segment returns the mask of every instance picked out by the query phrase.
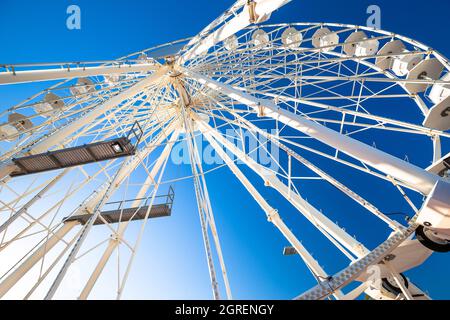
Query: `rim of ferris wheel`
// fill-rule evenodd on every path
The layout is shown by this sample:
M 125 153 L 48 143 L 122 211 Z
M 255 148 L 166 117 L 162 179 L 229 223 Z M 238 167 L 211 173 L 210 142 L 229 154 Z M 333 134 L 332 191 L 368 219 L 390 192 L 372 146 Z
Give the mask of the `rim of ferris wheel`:
M 450 152 L 435 162 L 426 169 L 428 171 L 436 174 L 442 177 L 446 178 L 450 178 Z
M 340 43 L 339 42 L 340 37 L 339 36 L 336 32 L 332 32 L 329 28 L 325 27 L 322 27 L 315 32 L 312 38 L 312 43 L 314 47 L 319 49 L 323 52 L 327 52 L 332 51 L 336 48 L 336 45 Z
M 444 69 L 444 65 L 440 61 L 435 58 L 431 58 L 422 61 L 418 64 L 409 72 L 407 76 L 407 80 L 426 80 L 433 81 L 439 79 Z M 429 86 L 429 84 L 419 83 L 406 83 L 405 86 L 407 90 L 414 94 L 425 91 Z
M 167 194 L 151 197 L 118 201 L 106 203 L 104 207 L 112 206 L 117 208 L 108 210 L 101 211 L 98 218 L 94 221 L 93 225 L 100 225 L 143 220 L 147 218 L 152 219 L 166 217 L 170 217 L 172 213 L 172 209 L 175 195 L 174 189 L 171 185 Z M 63 219 L 64 223 L 69 223 L 75 221 L 82 225 L 88 224 L 91 215 L 81 214 L 81 215 L 71 216 Z M 128 207 L 127 203 L 143 203 L 141 206 L 133 207 Z M 149 202 L 153 202 L 150 208 Z M 160 201 L 162 199 L 165 201 Z
M 388 42 L 378 51 L 377 55 L 380 55 L 384 57 L 377 57 L 376 60 L 375 65 L 382 70 L 387 70 L 392 68 L 394 59 L 389 55 L 394 55 L 399 54 L 405 51 L 406 48 L 404 43 L 400 40 L 393 40 Z
M 438 83 L 433 85 L 428 95 L 428 97 L 435 105 L 443 101 L 446 97 L 450 96 L 450 72 L 447 72 L 440 80 L 447 83 Z
M 343 47 L 344 52 L 348 55 L 351 56 L 355 55 L 355 53 L 358 42 L 364 40 L 368 38 L 365 32 L 360 30 L 351 33 L 345 41 L 345 43 Z
M 288 48 L 293 49 L 300 47 L 301 44 L 303 40 L 303 36 L 301 32 L 299 31 L 294 27 L 287 27 L 283 32 L 281 37 L 283 45 L 284 45 Z
M 450 95 L 434 106 L 429 110 L 423 123 L 424 126 L 426 127 L 443 131 L 446 131 L 450 129 Z

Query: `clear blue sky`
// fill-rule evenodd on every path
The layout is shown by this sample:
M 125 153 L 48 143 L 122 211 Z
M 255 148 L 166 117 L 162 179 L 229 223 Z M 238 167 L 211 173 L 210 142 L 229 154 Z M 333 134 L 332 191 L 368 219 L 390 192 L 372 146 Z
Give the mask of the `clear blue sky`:
M 40 1 L 2 0 L 0 4 L 0 64 L 62 61 L 109 60 L 159 44 L 194 35 L 230 5 L 233 1 L 125 0 L 44 0 Z M 315 284 L 307 270 L 296 257 L 282 257 L 281 252 L 286 242 L 266 220 L 262 212 L 228 171 L 221 170 L 207 178 L 235 298 L 264 298 L 289 299 Z M 176 185 L 177 195 L 173 215 L 170 219 L 150 223 L 124 298 L 210 298 L 211 296 L 192 184 L 188 181 Z M 425 43 L 449 57 L 448 22 L 449 2 L 434 0 L 423 1 L 415 0 L 340 0 L 305 1 L 295 0 L 274 14 L 271 22 L 337 22 L 364 25 L 367 19 L 366 8 L 372 4 L 380 5 L 382 12 L 382 29 L 405 35 Z M 447 275 L 450 255 L 436 254 L 423 265 L 408 273 L 412 280 L 435 298 L 449 298 L 450 279 Z M 278 209 L 286 211 L 286 220 L 331 274 L 342 267 L 346 260 L 333 253 L 330 243 L 315 240 L 319 235 L 289 207 L 280 205 Z M 325 204 L 322 198 L 322 210 L 335 213 L 345 207 L 348 212 L 347 230 L 358 235 L 358 239 L 372 246 L 382 240 L 387 234 L 372 235 L 374 220 L 358 221 L 355 206 L 339 198 L 331 198 Z M 0 89 L 0 108 L 7 108 L 32 94 L 31 88 Z M 72 32 L 66 28 L 66 8 L 72 4 L 80 5 L 82 12 L 82 30 Z M 305 191 L 309 199 L 314 199 L 323 189 L 313 186 Z M 274 204 L 282 199 L 274 193 L 263 192 Z M 106 284 L 96 289 L 97 297 L 110 297 L 104 293 Z M 182 167 L 169 173 L 169 177 L 185 172 L 189 169 Z M 383 196 L 373 184 L 366 189 Z M 385 209 L 391 204 L 386 199 Z

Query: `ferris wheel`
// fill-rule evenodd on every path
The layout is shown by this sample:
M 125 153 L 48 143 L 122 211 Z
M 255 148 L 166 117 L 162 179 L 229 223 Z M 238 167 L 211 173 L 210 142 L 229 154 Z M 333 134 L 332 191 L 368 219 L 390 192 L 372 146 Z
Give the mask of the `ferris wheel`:
M 0 85 L 9 87 L 53 81 L 51 86 L 0 114 L 0 298 L 14 297 L 20 292 L 25 299 L 53 299 L 75 265 L 83 265 L 83 288 L 74 298 L 87 299 L 103 273 L 117 272 L 117 284 L 110 286 L 117 299 L 121 298 L 148 223 L 152 219 L 170 216 L 176 196 L 170 183 L 186 178 L 193 181 L 213 299 L 232 298 L 232 289 L 226 268 L 226 253 L 222 249 L 207 185 L 209 169 L 204 165 L 198 137 L 203 138 L 223 162 L 220 170 L 230 170 L 289 244 L 283 254 L 299 256 L 318 284 L 295 299 L 355 299 L 364 294 L 374 299 L 417 300 L 431 298 L 402 273 L 421 265 L 433 252 L 448 252 L 450 247 L 450 62 L 438 52 L 417 41 L 394 33 L 362 26 L 328 23 L 299 23 L 267 24 L 270 17 L 290 0 L 239 0 L 196 36 L 147 49 L 113 61 L 102 61 L 0 66 Z M 323 202 L 329 201 L 328 190 L 338 193 L 359 207 L 364 214 L 382 223 L 389 232 L 376 246 L 370 246 L 347 232 L 345 207 L 338 223 L 320 209 L 321 203 L 309 202 L 303 192 L 309 181 L 300 177 L 299 170 L 324 186 Z M 347 261 L 335 275 L 326 271 L 285 221 L 281 204 L 264 198 L 263 189 L 271 189 L 308 221 Z M 187 145 L 191 174 L 169 180 L 165 174 L 173 148 L 180 143 Z M 371 183 L 408 210 L 408 220 L 387 206 L 384 198 L 366 187 Z M 273 165 L 269 167 L 253 155 L 264 149 Z M 245 138 L 250 136 L 258 142 L 254 148 L 245 147 Z M 85 267 L 82 260 L 94 257 L 95 264 Z M 237 144 L 227 137 L 232 132 L 236 134 Z M 373 232 L 367 227 L 360 234 Z M 112 262 L 116 254 L 122 257 Z

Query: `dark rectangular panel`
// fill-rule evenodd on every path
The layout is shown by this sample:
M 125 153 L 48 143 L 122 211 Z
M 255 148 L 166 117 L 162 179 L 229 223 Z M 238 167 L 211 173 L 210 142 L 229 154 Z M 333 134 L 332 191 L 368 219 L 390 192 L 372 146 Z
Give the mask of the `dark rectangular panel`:
M 76 166 L 81 165 L 134 155 L 136 150 L 128 138 L 122 137 L 122 138 L 78 146 L 25 157 L 12 159 L 14 163 L 18 168 L 10 176 L 19 176 Z
M 120 209 L 108 211 L 104 211 L 100 213 L 101 215 L 107 222 L 112 224 L 121 222 L 143 220 L 147 214 L 148 206 L 144 206 L 139 208 L 128 208 L 120 210 Z M 151 209 L 149 214 L 149 218 L 167 217 L 171 215 L 171 209 L 170 205 L 166 204 L 160 204 L 156 205 L 153 205 Z M 92 215 L 78 215 L 80 216 L 75 216 L 65 219 L 65 222 L 76 221 L 83 225 L 87 223 Z M 94 225 L 101 225 L 106 224 L 99 216 L 94 223 Z

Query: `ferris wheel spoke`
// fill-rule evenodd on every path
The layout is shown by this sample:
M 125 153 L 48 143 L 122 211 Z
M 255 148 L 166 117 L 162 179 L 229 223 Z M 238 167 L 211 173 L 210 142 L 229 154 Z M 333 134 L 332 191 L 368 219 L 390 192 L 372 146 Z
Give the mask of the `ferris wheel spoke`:
M 63 64 L 52 69 L 19 70 L 24 67 L 17 65 L 11 65 L 5 66 L 7 72 L 0 72 L 0 85 L 33 82 L 46 81 L 77 78 L 82 77 L 88 77 L 100 75 L 106 75 L 127 73 L 155 71 L 156 67 L 154 63 L 147 64 L 135 64 L 131 65 L 121 64 L 117 66 L 83 67 L 70 68 L 70 64 Z
M 70 169 L 66 169 L 48 184 L 37 194 L 21 208 L 13 213 L 13 214 L 6 222 L 1 225 L 0 226 L 0 233 L 4 232 L 18 217 L 25 213 L 26 213 L 27 209 L 39 200 L 59 181 L 67 174 Z

